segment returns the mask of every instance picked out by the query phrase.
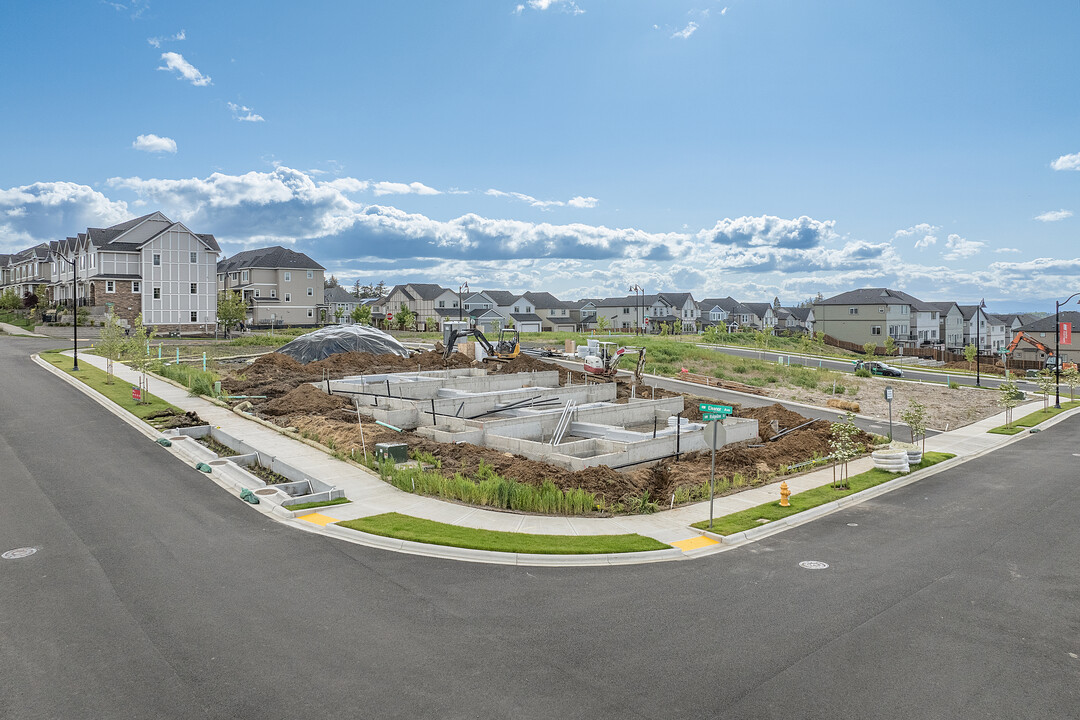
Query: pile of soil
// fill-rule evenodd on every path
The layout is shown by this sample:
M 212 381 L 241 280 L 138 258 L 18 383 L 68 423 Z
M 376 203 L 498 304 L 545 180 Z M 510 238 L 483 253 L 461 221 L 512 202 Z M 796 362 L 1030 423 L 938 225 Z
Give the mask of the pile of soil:
M 505 363 L 488 362 L 485 366 L 490 374 L 506 374 L 523 373 L 536 371 L 540 372 L 558 370 L 559 374 L 559 385 L 566 385 L 571 371 L 560 365 L 544 361 L 530 355 L 520 354 L 517 358 Z
M 261 407 L 261 413 L 272 416 L 280 416 L 301 414 L 306 415 L 326 415 L 336 410 L 349 406 L 349 402 L 340 396 L 330 395 L 309 384 L 303 384 L 282 397 L 272 400 Z
M 170 409 L 166 409 L 150 414 L 144 418 L 150 425 L 159 430 L 174 429 L 178 428 L 204 426 L 208 424 L 203 420 L 193 411 L 189 411 L 185 413 L 179 413 Z
M 979 364 L 979 371 L 983 374 L 992 374 L 1004 376 L 1005 372 L 1005 368 L 997 364 L 999 361 L 990 360 L 984 357 Z M 951 361 L 946 363 L 939 369 L 952 369 L 972 372 L 976 372 L 976 362 L 969 363 L 965 361 Z M 1011 372 L 1018 373 L 1015 369 Z M 1019 371 L 1022 376 L 1024 371 Z

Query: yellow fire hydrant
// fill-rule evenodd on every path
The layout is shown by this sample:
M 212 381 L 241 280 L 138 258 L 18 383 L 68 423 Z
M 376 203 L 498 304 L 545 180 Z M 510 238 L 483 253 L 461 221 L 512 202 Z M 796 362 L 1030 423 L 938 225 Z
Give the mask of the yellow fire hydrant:
M 786 481 L 781 483 L 780 490 L 780 497 L 781 495 L 780 506 L 783 507 L 790 507 L 789 499 L 791 492 L 787 485 Z

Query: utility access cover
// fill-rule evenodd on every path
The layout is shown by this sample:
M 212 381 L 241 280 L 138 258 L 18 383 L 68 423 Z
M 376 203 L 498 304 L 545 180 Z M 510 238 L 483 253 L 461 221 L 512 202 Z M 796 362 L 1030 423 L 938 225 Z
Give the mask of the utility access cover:
M 805 569 L 817 570 L 824 569 L 828 568 L 830 566 L 827 563 L 819 561 L 803 561 L 799 563 L 799 566 Z
M 0 558 L 7 559 L 20 559 L 31 555 L 37 552 L 37 548 L 31 547 L 24 547 L 10 550 L 0 554 Z

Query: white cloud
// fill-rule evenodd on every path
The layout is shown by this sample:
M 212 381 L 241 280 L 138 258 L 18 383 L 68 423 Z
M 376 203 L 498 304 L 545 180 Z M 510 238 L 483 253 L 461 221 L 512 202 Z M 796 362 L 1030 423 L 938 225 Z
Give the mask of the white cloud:
M 185 30 L 181 29 L 180 31 L 171 36 L 164 36 L 149 38 L 146 40 L 150 45 L 156 48 L 160 48 L 162 43 L 166 42 L 181 41 L 186 39 L 186 35 Z
M 580 208 L 586 208 L 588 209 L 595 208 L 599 202 L 597 198 L 591 197 L 575 196 L 569 200 L 567 204 L 571 207 Z
M 132 144 L 133 148 L 141 151 L 158 153 L 160 152 L 177 153 L 177 145 L 175 141 L 168 137 L 160 137 L 154 134 L 138 135 L 136 139 Z
M 1003 254 L 1004 253 L 1021 253 L 1022 251 L 1017 248 L 1009 248 L 999 248 L 994 250 L 995 253 Z
M 727 218 L 717 222 L 712 229 L 699 231 L 697 239 L 714 243 L 742 246 L 764 246 L 803 249 L 814 247 L 833 237 L 835 221 L 818 221 L 806 216 L 791 220 L 766 215 L 754 217 Z
M 0 188 L 0 251 L 13 252 L 32 246 L 40 242 L 61 239 L 92 226 L 107 226 L 131 218 L 127 203 L 111 200 L 88 186 L 70 182 L 39 182 L 4 190 Z
M 720 12 L 721 17 L 722 16 L 727 14 L 726 13 L 728 12 L 728 7 L 725 6 Z
M 158 68 L 159 70 L 174 71 L 178 72 L 178 79 L 187 79 L 192 85 L 199 86 L 211 85 L 211 78 L 202 74 L 202 73 L 182 57 L 181 53 L 167 52 L 161 55 L 161 59 L 165 62 L 165 65 Z
M 227 104 L 234 119 L 244 122 L 263 122 L 264 118 L 260 115 L 254 113 L 253 109 L 246 106 L 236 104 L 229 101 Z
M 675 38 L 687 39 L 695 33 L 699 26 L 696 22 L 690 21 L 686 27 L 679 31 L 677 31 L 670 37 Z
M 392 194 L 436 195 L 441 194 L 438 190 L 427 186 L 419 182 L 403 183 L 381 181 L 373 184 L 374 194 L 377 196 Z
M 1035 220 L 1043 222 L 1056 222 L 1073 216 L 1073 212 L 1064 209 L 1046 212 L 1035 217 Z
M 985 242 L 968 240 L 956 234 L 950 234 L 946 241 L 946 248 L 948 252 L 943 253 L 942 257 L 946 260 L 953 260 L 970 258 L 979 253 L 985 245 Z
M 899 240 L 906 239 L 915 236 L 921 236 L 914 244 L 915 249 L 924 249 L 932 245 L 936 244 L 937 240 L 935 233 L 941 229 L 940 227 L 926 223 L 921 223 L 903 230 L 899 230 L 894 233 L 893 240 Z
M 552 8 L 557 8 L 564 12 L 576 15 L 583 14 L 585 11 L 578 6 L 575 0 L 528 0 L 525 5 L 516 5 L 515 12 L 519 14 L 524 10 L 526 5 L 532 10 L 545 11 Z
M 1080 153 L 1062 155 L 1050 164 L 1054 170 L 1060 171 L 1065 170 L 1080 170 Z
M 503 191 L 495 189 L 489 189 L 483 194 L 494 197 L 515 199 L 527 203 L 531 206 L 546 210 L 555 207 L 570 207 L 587 209 L 596 207 L 599 200 L 593 197 L 575 196 L 568 201 L 552 200 L 540 200 L 532 196 L 523 193 L 510 191 Z

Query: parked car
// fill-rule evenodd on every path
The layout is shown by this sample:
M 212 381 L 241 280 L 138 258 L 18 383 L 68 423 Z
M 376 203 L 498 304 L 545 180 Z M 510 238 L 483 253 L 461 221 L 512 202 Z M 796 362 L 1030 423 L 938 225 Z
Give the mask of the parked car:
M 900 369 L 879 361 L 863 361 L 861 360 L 854 363 L 854 370 L 867 369 L 872 375 L 876 375 L 890 377 L 903 377 L 903 371 Z

